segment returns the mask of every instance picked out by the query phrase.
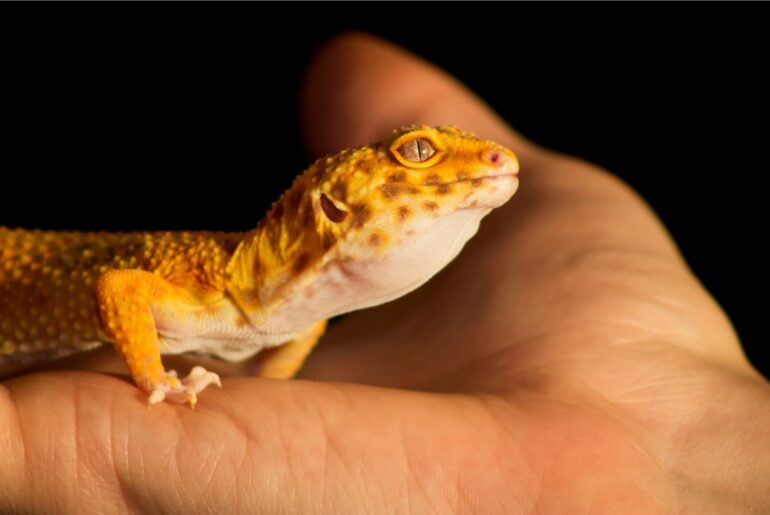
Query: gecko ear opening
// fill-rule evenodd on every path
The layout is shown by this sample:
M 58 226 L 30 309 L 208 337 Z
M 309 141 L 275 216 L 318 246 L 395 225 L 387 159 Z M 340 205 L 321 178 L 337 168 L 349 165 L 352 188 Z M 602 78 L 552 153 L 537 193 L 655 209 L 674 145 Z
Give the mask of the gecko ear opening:
M 339 223 L 343 221 L 347 216 L 347 212 L 338 208 L 325 194 L 321 194 L 320 203 L 322 210 L 327 218 L 331 221 L 335 223 Z

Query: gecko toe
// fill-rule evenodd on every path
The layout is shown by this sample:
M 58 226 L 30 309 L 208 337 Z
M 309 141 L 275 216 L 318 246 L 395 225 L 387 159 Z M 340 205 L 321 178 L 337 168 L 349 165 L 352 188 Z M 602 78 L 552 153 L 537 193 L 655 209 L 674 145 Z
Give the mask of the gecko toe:
M 183 379 L 179 380 L 175 371 L 171 371 L 167 372 L 163 379 L 154 387 L 148 398 L 148 404 L 153 405 L 165 401 L 182 404 L 189 404 L 191 408 L 194 408 L 197 402 L 197 394 L 202 391 L 211 384 L 215 384 L 221 388 L 221 380 L 217 374 L 209 371 L 202 367 L 196 366 L 192 370 L 188 376 Z

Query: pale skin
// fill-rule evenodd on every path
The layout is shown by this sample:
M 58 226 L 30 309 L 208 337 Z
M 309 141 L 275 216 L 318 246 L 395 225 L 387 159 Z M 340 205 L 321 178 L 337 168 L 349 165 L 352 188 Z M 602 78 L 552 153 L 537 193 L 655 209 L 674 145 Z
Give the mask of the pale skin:
M 5 381 L 0 400 L 0 511 L 87 510 L 233 512 L 549 512 L 576 513 L 765 512 L 770 510 L 770 436 L 770 386 L 747 362 L 728 319 L 687 268 L 664 228 L 640 198 L 618 179 L 588 163 L 547 152 L 518 135 L 469 92 L 435 68 L 379 40 L 354 34 L 335 40 L 321 51 L 308 72 L 302 101 L 307 145 L 315 156 L 376 139 L 402 123 L 455 124 L 512 148 L 521 160 L 521 186 L 511 202 L 489 215 L 459 258 L 424 287 L 396 302 L 355 314 L 332 326 L 295 381 L 235 377 L 248 367 L 233 368 L 222 389 L 212 389 L 195 410 L 168 404 L 147 409 L 145 399 L 126 378 L 85 371 L 46 371 Z M 104 354 L 81 359 L 82 368 L 110 369 Z

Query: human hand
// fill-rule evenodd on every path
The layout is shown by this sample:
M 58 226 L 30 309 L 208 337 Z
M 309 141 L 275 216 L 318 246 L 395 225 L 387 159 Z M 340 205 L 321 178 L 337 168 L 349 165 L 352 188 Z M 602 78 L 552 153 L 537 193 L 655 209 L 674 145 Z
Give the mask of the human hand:
M 378 139 L 392 128 L 406 123 L 453 124 L 511 147 L 521 159 L 521 186 L 511 202 L 489 215 L 457 260 L 422 288 L 399 301 L 352 315 L 332 327 L 295 382 L 230 377 L 222 390 L 206 391 L 195 411 L 165 404 L 147 410 L 143 397 L 129 381 L 90 372 L 44 372 L 6 381 L 0 400 L 0 448 L 6 461 L 0 472 L 0 510 L 50 511 L 85 506 L 94 511 L 244 511 L 357 512 L 370 511 L 573 512 L 770 511 L 766 480 L 770 473 L 770 387 L 747 363 L 728 320 L 688 270 L 662 226 L 637 195 L 613 177 L 587 163 L 545 151 L 516 134 L 467 91 L 440 72 L 388 45 L 365 36 L 346 36 L 324 48 L 309 71 L 302 105 L 308 144 L 315 155 Z

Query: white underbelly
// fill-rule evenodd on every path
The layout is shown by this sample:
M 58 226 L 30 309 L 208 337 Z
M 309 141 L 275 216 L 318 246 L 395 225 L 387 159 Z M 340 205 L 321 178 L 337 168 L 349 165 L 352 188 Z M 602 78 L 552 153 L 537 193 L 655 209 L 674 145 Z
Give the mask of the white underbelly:
M 169 312 L 157 311 L 154 315 L 159 337 L 159 346 L 161 354 L 173 354 L 192 353 L 210 355 L 230 361 L 240 361 L 254 355 L 263 349 L 277 346 L 292 340 L 297 333 L 272 333 L 246 322 L 238 309 L 228 301 L 224 301 L 214 309 L 191 308 L 182 314 L 178 311 Z

